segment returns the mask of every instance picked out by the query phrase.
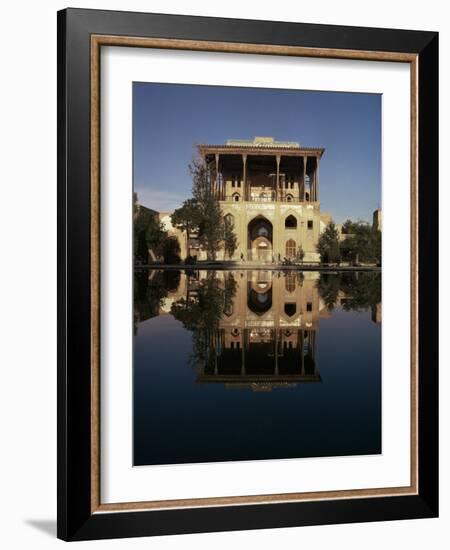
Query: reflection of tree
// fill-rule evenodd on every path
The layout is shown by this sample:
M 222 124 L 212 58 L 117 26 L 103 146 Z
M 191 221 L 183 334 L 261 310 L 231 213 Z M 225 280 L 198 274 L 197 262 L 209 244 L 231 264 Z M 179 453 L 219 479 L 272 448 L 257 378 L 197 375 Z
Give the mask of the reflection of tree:
M 149 274 L 148 270 L 142 269 L 134 272 L 133 299 L 133 320 L 134 334 L 136 334 L 138 325 L 142 321 L 152 317 L 156 314 L 152 312 L 151 306 L 147 299 L 147 290 Z
M 343 294 L 343 299 L 341 300 L 342 308 L 347 311 L 358 311 L 370 308 L 381 302 L 381 274 L 377 272 L 360 272 L 356 273 L 343 272 L 339 273 L 321 273 L 317 286 L 320 295 L 329 310 L 333 309 L 338 299 L 339 293 Z
M 321 273 L 317 286 L 320 296 L 326 305 L 327 309 L 331 311 L 334 307 L 337 301 L 340 287 L 340 274 Z
M 172 304 L 171 313 L 176 319 L 183 323 L 184 327 L 193 333 L 193 359 L 196 364 L 200 363 L 208 367 L 213 367 L 216 359 L 217 337 L 219 322 L 224 312 L 230 308 L 236 291 L 236 284 L 232 273 L 226 273 L 223 282 L 217 278 L 215 271 L 209 271 L 205 278 L 191 285 L 191 280 L 188 275 L 188 293 L 186 298 L 182 298 Z
M 137 327 L 139 323 L 158 315 L 163 302 L 169 291 L 173 291 L 178 288 L 180 279 L 180 271 L 154 271 L 149 278 L 149 271 L 144 269 L 134 271 L 134 333 L 137 334 Z
M 363 272 L 352 277 L 350 273 L 345 273 L 341 274 L 341 290 L 346 294 L 347 298 L 343 304 L 343 309 L 347 311 L 354 310 L 363 310 L 380 303 L 382 299 L 381 294 L 381 273 L 375 272 Z

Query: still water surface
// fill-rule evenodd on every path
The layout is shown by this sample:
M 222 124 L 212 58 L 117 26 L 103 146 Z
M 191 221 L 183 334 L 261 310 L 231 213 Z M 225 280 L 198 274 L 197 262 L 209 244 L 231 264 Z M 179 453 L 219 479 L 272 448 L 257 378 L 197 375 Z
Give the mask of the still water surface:
M 381 275 L 377 273 L 328 273 L 287 271 L 209 271 L 205 270 L 157 271 L 135 271 L 134 294 L 134 465 L 143 465 L 374 454 L 381 453 Z

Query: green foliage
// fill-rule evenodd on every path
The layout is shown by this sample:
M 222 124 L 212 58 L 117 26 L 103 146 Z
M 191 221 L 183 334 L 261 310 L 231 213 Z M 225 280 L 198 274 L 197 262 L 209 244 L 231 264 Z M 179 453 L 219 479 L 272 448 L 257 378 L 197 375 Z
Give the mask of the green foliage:
M 201 363 L 210 368 L 215 358 L 215 339 L 220 320 L 225 310 L 230 306 L 236 291 L 236 284 L 232 274 L 226 274 L 224 284 L 216 277 L 215 271 L 208 271 L 207 277 L 200 281 L 196 282 L 195 293 L 188 292 L 187 298 L 182 298 L 172 304 L 171 313 L 176 319 L 183 323 L 183 327 L 193 332 L 193 358 L 196 363 Z M 188 279 L 188 289 L 190 284 Z
M 189 170 L 191 174 L 193 183 L 192 188 L 192 196 L 199 209 L 200 219 L 198 239 L 201 246 L 205 249 L 210 260 L 215 260 L 217 251 L 222 247 L 223 239 L 223 222 L 222 215 L 219 203 L 213 192 L 213 185 L 214 175 L 209 172 L 207 166 L 200 160 L 194 159 L 189 166 Z
M 340 275 L 333 273 L 331 274 L 322 272 L 318 281 L 317 284 L 318 291 L 328 310 L 333 310 L 335 305 L 337 301 L 338 295 L 340 288 Z
M 165 238 L 160 247 L 160 254 L 163 256 L 165 264 L 176 264 L 180 263 L 180 246 L 178 240 L 175 236 L 170 236 Z
M 331 310 L 335 307 L 338 297 L 340 291 L 343 295 L 342 304 L 342 308 L 347 311 L 361 311 L 374 307 L 381 302 L 381 273 L 375 272 L 353 272 L 323 273 L 322 271 L 317 286 L 319 293 L 327 308 Z
M 350 219 L 348 219 L 343 223 L 342 228 L 342 233 L 345 234 L 350 234 L 352 233 L 353 223 Z
M 381 264 L 381 232 L 365 222 L 358 221 L 351 223 L 351 232 L 347 238 L 341 244 L 341 252 L 343 260 L 355 263 L 365 262 Z
M 317 246 L 317 250 L 319 253 L 321 258 L 321 262 L 328 263 L 340 262 L 341 257 L 340 255 L 339 238 L 338 231 L 334 223 L 331 221 L 327 226 L 323 233 L 320 235 L 319 240 Z
M 303 264 L 304 256 L 305 258 L 305 253 L 302 246 L 300 245 L 296 254 L 296 260 Z
M 137 262 L 148 264 L 148 250 L 150 249 L 157 255 L 159 255 L 161 246 L 167 237 L 167 233 L 164 228 L 163 224 L 159 220 L 158 216 L 152 211 L 142 206 L 138 202 L 138 196 L 134 192 L 133 217 L 133 243 L 135 264 Z
M 227 274 L 224 283 L 217 277 L 215 271 L 208 271 L 206 277 L 200 281 L 196 281 L 195 289 L 195 293 L 189 292 L 186 298 L 182 298 L 172 304 L 171 312 L 177 320 L 181 321 L 187 330 L 195 330 L 212 329 L 217 328 L 220 320 L 224 311 L 229 305 L 235 294 L 236 284 L 232 274 Z M 192 280 L 188 279 L 188 288 Z
M 234 230 L 234 224 L 226 219 L 224 221 L 224 237 L 223 235 L 224 247 L 225 253 L 227 254 L 229 259 L 231 259 L 237 247 L 237 237 Z
M 183 231 L 186 231 L 188 240 L 189 241 L 191 232 L 198 232 L 202 222 L 202 216 L 200 206 L 198 202 L 192 198 L 185 201 L 181 207 L 175 210 L 171 216 L 171 221 L 173 226 Z
M 363 263 L 372 263 L 381 264 L 381 242 L 382 236 L 380 231 L 374 228 L 368 223 L 360 221 L 354 222 L 348 220 L 343 224 L 342 233 L 348 237 L 340 242 L 337 229 L 333 222 L 329 223 L 324 232 L 320 235 L 317 249 L 320 254 L 322 263 L 339 263 L 341 260 L 356 264 Z
M 199 242 L 207 250 L 208 259 L 212 260 L 216 260 L 216 252 L 222 248 L 223 244 L 223 237 L 224 233 L 223 226 L 224 224 L 220 207 L 218 201 L 212 196 L 205 205 L 205 211 L 203 219 L 203 223 L 199 237 Z
M 340 282 L 341 286 L 341 291 L 347 296 L 343 304 L 343 309 L 349 311 L 354 310 L 359 311 L 375 306 L 382 301 L 381 288 L 381 273 L 377 272 L 357 272 L 356 274 L 346 273 L 342 273 Z
M 134 282 L 133 286 L 134 298 L 134 333 L 137 333 L 139 324 L 144 321 L 158 315 L 169 290 L 178 288 L 180 277 L 180 271 L 150 271 L 147 269 L 139 269 L 134 272 Z

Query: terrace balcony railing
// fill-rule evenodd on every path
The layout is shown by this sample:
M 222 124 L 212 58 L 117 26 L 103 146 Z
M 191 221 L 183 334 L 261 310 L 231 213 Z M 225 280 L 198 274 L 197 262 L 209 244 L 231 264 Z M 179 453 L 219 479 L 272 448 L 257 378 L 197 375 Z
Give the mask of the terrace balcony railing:
M 250 202 L 267 203 L 276 202 L 295 203 L 299 204 L 300 203 L 311 202 L 307 199 L 303 200 L 299 198 L 293 196 L 285 195 L 279 196 L 277 200 L 275 195 L 265 196 L 250 196 L 244 199 L 242 196 L 235 194 L 225 196 L 225 199 L 221 199 L 227 202 Z

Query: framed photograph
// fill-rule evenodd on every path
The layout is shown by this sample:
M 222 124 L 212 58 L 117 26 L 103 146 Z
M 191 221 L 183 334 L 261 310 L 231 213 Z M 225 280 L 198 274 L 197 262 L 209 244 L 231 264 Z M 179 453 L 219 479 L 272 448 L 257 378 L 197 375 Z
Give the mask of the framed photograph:
M 438 34 L 429 32 L 74 9 L 58 12 L 58 300 L 58 537 L 76 540 L 436 517 L 438 513 L 438 271 Z

